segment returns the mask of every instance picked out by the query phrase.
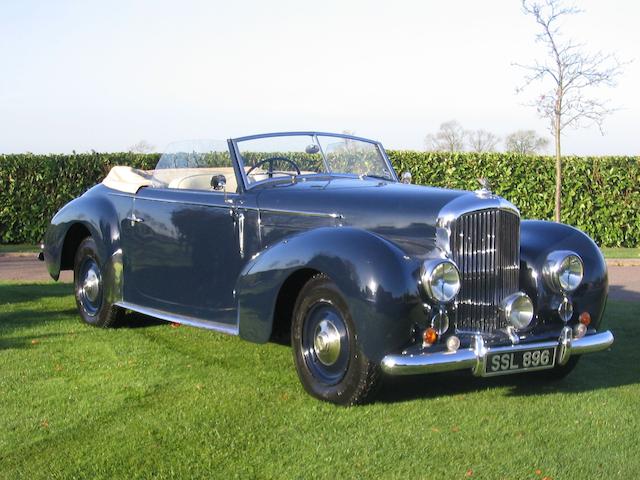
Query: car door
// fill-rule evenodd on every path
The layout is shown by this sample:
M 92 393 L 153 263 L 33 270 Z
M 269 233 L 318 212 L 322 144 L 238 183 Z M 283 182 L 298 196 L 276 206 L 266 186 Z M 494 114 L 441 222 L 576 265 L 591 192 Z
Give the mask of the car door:
M 244 247 L 244 226 L 248 206 L 244 204 L 243 195 L 236 193 L 235 173 L 232 167 L 198 169 L 188 167 L 163 170 L 166 182 L 142 189 L 135 195 L 131 214 L 123 229 L 124 283 L 123 295 L 126 303 L 168 314 L 226 325 L 236 325 L 237 319 L 234 292 L 235 283 L 246 258 Z M 223 173 L 232 187 L 214 191 L 210 180 Z

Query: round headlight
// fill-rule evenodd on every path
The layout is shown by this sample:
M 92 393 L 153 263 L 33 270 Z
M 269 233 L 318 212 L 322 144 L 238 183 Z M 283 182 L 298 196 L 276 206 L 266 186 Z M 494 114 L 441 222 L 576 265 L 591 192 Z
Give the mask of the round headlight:
M 505 318 L 515 329 L 520 330 L 528 327 L 531 323 L 534 316 L 532 300 L 523 292 L 517 292 L 511 295 L 510 295 L 501 302 L 500 308 Z
M 428 260 L 423 263 L 421 273 L 421 278 L 424 289 L 430 299 L 436 302 L 449 302 L 456 296 L 460 289 L 461 284 L 459 272 L 455 264 L 449 260 L 441 259 L 436 260 Z
M 551 289 L 557 292 L 571 292 L 578 288 L 582 281 L 584 273 L 584 268 L 582 260 L 576 253 L 568 251 L 555 251 L 548 255 L 543 270 L 543 274 L 547 283 Z

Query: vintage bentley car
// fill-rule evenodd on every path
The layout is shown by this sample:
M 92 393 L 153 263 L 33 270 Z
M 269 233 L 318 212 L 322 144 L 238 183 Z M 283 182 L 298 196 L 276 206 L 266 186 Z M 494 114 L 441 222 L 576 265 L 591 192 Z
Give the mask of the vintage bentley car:
M 103 181 L 63 207 L 54 217 L 44 240 L 43 256 L 51 276 L 57 280 L 61 270 L 74 270 L 75 294 L 80 317 L 89 325 L 111 327 L 126 309 L 168 321 L 211 329 L 259 343 L 289 335 L 298 376 L 309 394 L 337 404 L 357 404 L 371 398 L 383 375 L 423 374 L 464 369 L 480 377 L 519 373 L 553 379 L 571 372 L 581 355 L 605 349 L 614 342 L 610 331 L 599 331 L 608 291 L 606 263 L 596 244 L 582 232 L 565 224 L 521 219 L 517 208 L 485 187 L 473 192 L 411 185 L 407 174 L 399 181 L 381 144 L 356 136 L 310 132 L 251 135 L 222 142 L 192 142 L 175 145 L 162 156 L 153 172 L 115 166 Z

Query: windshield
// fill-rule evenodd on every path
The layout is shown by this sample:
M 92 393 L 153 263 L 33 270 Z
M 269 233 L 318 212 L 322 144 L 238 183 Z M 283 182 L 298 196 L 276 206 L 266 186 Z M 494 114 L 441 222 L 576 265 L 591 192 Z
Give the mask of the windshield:
M 340 174 L 376 177 L 395 182 L 395 177 L 377 143 L 349 137 L 307 134 L 297 135 L 282 135 L 261 137 L 238 141 L 237 145 L 243 167 L 249 184 L 251 184 L 272 178 L 291 177 L 299 175 L 322 174 Z

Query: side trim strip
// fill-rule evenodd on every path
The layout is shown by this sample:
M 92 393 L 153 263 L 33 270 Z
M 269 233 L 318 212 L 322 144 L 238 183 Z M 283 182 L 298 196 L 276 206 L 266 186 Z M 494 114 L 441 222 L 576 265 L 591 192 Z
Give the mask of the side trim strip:
M 144 307 L 124 301 L 121 301 L 114 304 L 120 307 L 160 319 L 165 321 L 187 325 L 199 328 L 208 329 L 231 335 L 239 335 L 239 330 L 237 325 L 229 325 L 207 320 L 204 320 L 192 317 L 174 314 L 152 308 Z

